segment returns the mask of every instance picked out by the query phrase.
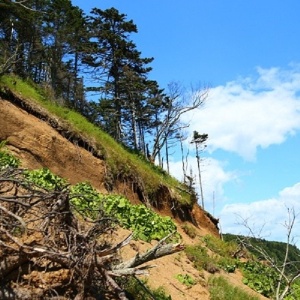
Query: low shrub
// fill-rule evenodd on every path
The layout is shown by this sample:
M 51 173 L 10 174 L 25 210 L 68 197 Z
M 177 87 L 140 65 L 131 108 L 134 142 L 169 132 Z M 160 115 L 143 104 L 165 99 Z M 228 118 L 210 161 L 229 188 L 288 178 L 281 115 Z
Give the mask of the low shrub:
M 232 257 L 234 253 L 236 253 L 237 252 L 239 247 L 238 247 L 237 243 L 233 242 L 234 241 L 226 242 L 219 238 L 211 235 L 207 235 L 203 237 L 203 241 L 208 248 L 215 253 L 223 257 Z
M 176 279 L 178 279 L 178 281 L 185 285 L 185 286 L 190 287 L 196 284 L 197 282 L 193 277 L 188 274 L 178 274 L 177 276 L 176 274 Z
M 189 260 L 193 263 L 194 267 L 198 270 L 203 270 L 203 269 L 211 273 L 216 273 L 219 269 L 214 260 L 208 255 L 207 251 L 208 250 L 199 244 L 197 245 L 191 245 L 186 247 L 185 252 Z
M 278 279 L 278 275 L 275 270 L 259 262 L 251 261 L 246 262 L 241 264 L 243 276 L 244 276 L 243 283 L 247 285 L 254 290 L 263 295 L 269 298 L 274 296 L 277 283 Z
M 232 286 L 224 277 L 220 276 L 211 276 L 209 280 L 209 285 L 210 299 L 213 300 L 259 300 L 259 298 L 255 296 L 250 295 L 243 290 L 235 286 Z
M 191 238 L 194 239 L 196 236 L 196 229 L 191 225 L 187 223 L 184 223 L 182 226 L 183 231 Z
M 6 143 L 5 141 L 1 141 L 0 144 L 0 169 L 3 169 L 7 167 L 18 167 L 20 164 L 20 160 L 18 159 L 13 155 L 8 152 L 5 148 Z
M 153 300 L 151 299 L 160 300 L 172 300 L 171 296 L 168 295 L 163 287 L 159 287 L 156 289 L 151 289 L 148 285 L 146 280 L 140 280 L 136 278 L 132 277 L 129 277 L 125 278 L 119 278 L 118 281 L 121 287 L 125 289 L 127 293 L 127 295 L 129 299 L 141 300 Z
M 102 208 L 107 214 L 116 218 L 122 227 L 132 230 L 134 234 L 134 238 L 146 241 L 156 240 L 160 240 L 168 235 L 177 231 L 177 227 L 170 217 L 164 217 L 157 214 L 150 209 L 143 205 L 132 205 L 129 200 L 119 195 L 104 195 L 100 194 L 88 183 L 80 183 L 70 189 L 73 196 L 71 202 L 76 208 L 77 210 L 90 217 L 94 217 L 94 214 L 97 213 L 97 209 Z M 179 239 L 179 235 L 177 235 L 177 239 Z

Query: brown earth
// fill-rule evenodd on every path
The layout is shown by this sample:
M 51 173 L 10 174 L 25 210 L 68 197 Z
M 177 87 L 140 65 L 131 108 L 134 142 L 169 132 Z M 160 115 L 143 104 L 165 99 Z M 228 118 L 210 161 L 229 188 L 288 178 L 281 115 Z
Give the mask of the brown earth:
M 102 193 L 108 193 L 104 183 L 106 174 L 105 161 L 83 148 L 69 141 L 46 122 L 8 101 L 0 98 L 0 140 L 6 140 L 8 148 L 22 161 L 23 167 L 32 169 L 44 167 L 49 169 L 54 173 L 65 178 L 72 184 L 84 181 L 88 181 Z M 151 269 L 148 281 L 149 285 L 154 288 L 163 286 L 167 293 L 171 295 L 173 300 L 188 299 L 186 300 L 209 299 L 209 294 L 207 284 L 210 274 L 204 271 L 200 272 L 194 268 L 183 252 L 161 258 L 155 261 L 156 267 Z M 191 212 L 199 227 L 195 227 L 197 238 L 192 239 L 184 233 L 181 227 L 183 221 L 178 218 L 174 219 L 178 226 L 178 230 L 182 237 L 183 243 L 187 245 L 196 243 L 198 238 L 207 234 L 219 235 L 218 229 L 212 219 L 196 204 Z M 126 247 L 121 252 L 122 257 L 130 257 L 133 253 L 145 251 L 152 246 L 148 243 L 133 241 Z M 126 184 L 119 182 L 114 188 L 114 192 L 123 194 L 134 203 L 140 203 L 140 197 Z M 188 289 L 174 277 L 179 274 L 189 274 L 199 283 Z M 250 293 L 255 294 L 252 290 L 241 283 L 242 276 L 238 273 L 231 274 L 221 273 L 234 284 L 241 287 Z M 115 238 L 117 240 L 129 233 L 124 230 L 120 230 Z M 167 206 L 163 211 L 158 212 L 164 215 L 173 215 Z M 56 280 L 66 275 L 57 273 L 51 280 Z
M 18 106 L 6 100 L 0 98 L 0 140 L 6 140 L 8 148 L 18 157 L 21 159 L 23 167 L 33 169 L 44 167 L 49 169 L 54 173 L 66 179 L 72 184 L 85 181 L 89 181 L 99 192 L 104 193 L 108 192 L 105 186 L 105 180 L 107 173 L 105 161 L 96 156 L 91 152 L 71 142 L 55 129 L 49 125 L 54 116 L 47 116 L 47 122 L 44 121 L 21 108 L 24 103 L 20 102 Z M 188 219 L 194 219 L 200 228 L 205 229 L 212 234 L 219 235 L 219 231 L 216 225 L 216 220 L 211 216 L 203 211 L 200 206 L 196 204 L 191 211 L 184 212 L 185 215 L 190 214 L 192 216 L 184 216 Z M 121 180 L 116 181 L 112 191 L 125 196 L 135 204 L 140 204 L 142 200 L 137 192 L 132 189 L 132 182 Z M 173 216 L 168 199 L 171 197 L 168 188 L 161 187 L 158 197 L 157 205 L 161 214 Z M 181 216 L 183 212 L 179 211 L 175 213 L 178 221 L 182 220 Z M 39 113 L 45 119 L 45 113 Z M 61 131 L 62 125 L 59 125 Z

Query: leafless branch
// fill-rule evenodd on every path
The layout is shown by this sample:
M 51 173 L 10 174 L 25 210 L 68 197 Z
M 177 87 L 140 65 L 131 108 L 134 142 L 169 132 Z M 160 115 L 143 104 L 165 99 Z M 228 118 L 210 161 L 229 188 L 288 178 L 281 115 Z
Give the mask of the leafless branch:
M 294 282 L 300 277 L 300 273 L 299 268 L 300 260 L 293 262 L 289 261 L 289 256 L 292 238 L 292 233 L 295 225 L 296 219 L 299 214 L 296 213 L 294 208 L 286 207 L 287 211 L 287 219 L 284 223 L 284 227 L 286 228 L 286 245 L 285 254 L 283 262 L 279 263 L 265 250 L 262 247 L 251 244 L 251 240 L 246 237 L 241 239 L 240 241 L 246 248 L 251 249 L 260 254 L 263 259 L 268 262 L 271 267 L 276 271 L 279 276 L 275 294 L 276 300 L 283 300 L 287 295 L 290 291 Z M 243 220 L 242 225 L 247 228 L 251 237 L 259 239 L 260 237 L 254 234 L 254 230 L 249 224 L 249 220 L 241 218 Z M 292 265 L 296 265 L 296 270 L 292 274 L 287 271 L 287 267 Z M 260 235 L 264 227 L 263 225 L 259 232 Z
M 27 299 L 24 288 L 32 286 L 43 286 L 43 288 L 30 295 L 31 299 L 35 297 L 45 298 L 64 290 L 70 294 L 73 299 L 84 299 L 96 290 L 105 294 L 108 290 L 114 294 L 114 299 L 127 299 L 125 293 L 115 280 L 115 277 L 126 276 L 146 275 L 152 266 L 140 266 L 142 264 L 182 250 L 183 246 L 179 244 L 167 244 L 165 238 L 146 253 L 138 254 L 131 259 L 123 263 L 118 250 L 129 244 L 132 238 L 132 234 L 114 245 L 107 243 L 104 238 L 98 239 L 102 235 L 107 235 L 111 228 L 112 219 L 99 211 L 99 219 L 94 221 L 86 222 L 73 211 L 70 202 L 69 190 L 68 186 L 51 191 L 30 184 L 24 177 L 24 170 L 14 169 L 0 170 L 0 283 L 4 288 L 0 293 L 0 297 L 12 293 L 16 299 Z M 66 278 L 57 283 L 60 272 L 66 273 Z M 14 282 L 14 288 L 10 291 L 10 282 Z M 39 282 L 43 277 L 43 284 Z M 56 276 L 55 280 L 50 276 Z M 9 282 L 5 278 L 10 278 Z

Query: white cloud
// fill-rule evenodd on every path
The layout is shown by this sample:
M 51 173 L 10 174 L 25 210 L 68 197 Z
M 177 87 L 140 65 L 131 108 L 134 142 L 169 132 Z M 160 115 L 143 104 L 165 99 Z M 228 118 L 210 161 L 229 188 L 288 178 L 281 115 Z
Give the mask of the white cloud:
M 209 97 L 204 107 L 184 116 L 186 122 L 190 124 L 188 128 L 191 137 L 194 130 L 200 133 L 207 133 L 209 137 L 207 151 L 218 158 L 220 152 L 214 151 L 218 149 L 234 153 L 247 160 L 252 161 L 256 159 L 256 151 L 260 148 L 267 148 L 272 145 L 284 143 L 289 136 L 297 134 L 300 129 L 300 70 L 295 66 L 287 71 L 277 68 L 265 69 L 257 67 L 257 78 L 242 78 L 211 89 Z M 210 158 L 201 164 L 205 205 L 205 209 L 214 214 L 213 193 L 218 205 L 218 215 L 222 231 L 238 234 L 248 234 L 246 227 L 236 224 L 248 219 L 249 224 L 255 233 L 269 239 L 285 241 L 286 235 L 286 230 L 283 223 L 288 220 L 287 208 L 294 208 L 299 215 L 294 230 L 295 235 L 300 231 L 300 183 L 286 188 L 279 192 L 277 197 L 249 203 L 228 204 L 220 209 L 227 199 L 224 190 L 224 186 L 232 181 L 239 182 L 240 178 L 246 170 L 238 170 L 239 166 L 230 164 L 236 163 L 235 156 L 230 155 L 227 162 L 223 162 Z M 175 174 L 178 179 L 182 180 L 182 167 L 181 162 L 171 162 L 170 167 L 171 174 Z M 189 162 L 193 169 L 193 173 L 198 181 L 197 163 L 195 158 L 189 158 Z M 195 155 L 193 147 L 186 141 L 186 147 L 190 148 L 191 156 Z M 257 188 L 265 188 L 258 183 Z M 298 236 L 298 244 L 300 247 L 300 236 Z M 264 164 L 260 160 L 258 164 Z M 253 168 L 257 164 L 252 164 Z
M 287 236 L 287 230 L 285 226 L 286 222 L 288 222 L 289 218 L 288 210 L 294 209 L 295 213 L 297 216 L 292 236 L 294 236 L 298 246 L 300 246 L 300 238 L 299 234 L 300 230 L 300 182 L 290 187 L 288 187 L 279 192 L 278 197 L 270 199 L 252 202 L 253 203 L 241 203 L 225 205 L 220 214 L 220 218 L 221 228 L 224 233 L 228 233 L 248 235 L 249 231 L 243 224 L 245 220 L 247 220 L 249 227 L 254 231 L 255 235 L 259 235 L 264 238 L 272 240 L 285 241 Z
M 225 183 L 235 180 L 237 176 L 236 176 L 235 172 L 229 172 L 224 170 L 225 164 L 217 160 L 210 158 L 204 158 L 203 162 L 201 162 L 201 177 L 202 181 L 203 191 L 205 202 L 205 208 L 210 211 L 212 211 L 213 202 L 213 198 L 218 199 L 218 201 L 224 201 L 225 197 L 223 187 Z M 189 165 L 187 169 L 187 175 L 190 175 L 190 168 L 192 168 L 192 173 L 195 179 L 195 186 L 196 192 L 200 195 L 200 190 L 198 170 L 197 166 L 197 162 L 195 157 L 189 157 Z M 170 173 L 174 175 L 177 179 L 183 181 L 182 161 L 170 161 Z M 200 200 L 200 196 L 199 197 L 199 202 Z
M 278 68 L 265 69 L 261 68 L 257 68 L 257 78 L 242 78 L 238 80 L 230 82 L 223 86 L 219 86 L 211 89 L 205 106 L 184 116 L 185 121 L 190 123 L 189 129 L 191 135 L 194 130 L 204 133 L 208 133 L 209 137 L 208 144 L 208 150 L 212 152 L 217 149 L 221 149 L 235 153 L 247 160 L 254 160 L 256 153 L 257 147 L 266 148 L 273 144 L 280 144 L 284 142 L 288 136 L 296 133 L 300 128 L 300 71 L 295 67 L 288 70 L 282 70 Z

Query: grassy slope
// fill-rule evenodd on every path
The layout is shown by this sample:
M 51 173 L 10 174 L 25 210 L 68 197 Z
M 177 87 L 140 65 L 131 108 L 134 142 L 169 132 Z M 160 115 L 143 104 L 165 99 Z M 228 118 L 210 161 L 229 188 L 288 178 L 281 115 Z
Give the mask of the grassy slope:
M 16 77 L 8 76 L 4 76 L 0 78 L 0 89 L 6 87 L 24 98 L 28 99 L 37 105 L 41 106 L 53 115 L 69 125 L 71 130 L 90 139 L 95 142 L 104 154 L 107 163 L 111 171 L 115 176 L 119 175 L 138 178 L 142 181 L 147 195 L 150 195 L 158 190 L 161 184 L 166 186 L 171 189 L 180 205 L 192 205 L 190 194 L 183 191 L 187 188 L 175 179 L 159 168 L 151 164 L 141 156 L 129 152 L 112 138 L 98 127 L 90 123 L 80 114 L 67 108 L 57 104 L 57 102 L 49 100 L 49 96 L 46 95 L 45 91 L 38 87 L 30 84 Z
M 246 239 L 253 247 L 261 249 L 265 251 L 275 261 L 281 263 L 284 261 L 287 244 L 283 242 L 272 241 L 268 241 L 264 239 L 255 238 L 236 235 L 230 234 L 223 234 L 224 241 L 231 241 L 238 242 Z M 300 254 L 300 250 L 295 246 L 291 244 L 289 247 L 289 261 L 295 262 L 299 260 Z M 252 253 L 259 258 L 263 259 L 260 254 L 255 249 L 249 248 Z
M 174 191 L 176 191 L 177 200 L 182 204 L 192 204 L 190 201 L 190 195 L 181 191 L 177 188 L 178 186 L 183 187 L 182 184 L 161 170 L 150 164 L 137 154 L 130 153 L 119 144 L 114 141 L 111 137 L 89 122 L 81 115 L 65 107 L 60 106 L 54 101 L 48 100 L 48 98 L 43 91 L 17 78 L 8 76 L 0 77 L 0 89 L 7 87 L 22 97 L 28 99 L 33 102 L 42 107 L 61 120 L 68 123 L 71 128 L 75 132 L 93 139 L 101 147 L 105 154 L 106 160 L 114 172 L 121 172 L 125 175 L 129 176 L 133 174 L 140 177 L 145 185 L 146 191 L 150 194 L 158 189 L 162 183 Z M 214 299 L 221 299 L 217 295 Z M 218 282 L 216 286 L 221 286 Z M 224 293 L 225 288 L 222 288 Z

